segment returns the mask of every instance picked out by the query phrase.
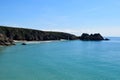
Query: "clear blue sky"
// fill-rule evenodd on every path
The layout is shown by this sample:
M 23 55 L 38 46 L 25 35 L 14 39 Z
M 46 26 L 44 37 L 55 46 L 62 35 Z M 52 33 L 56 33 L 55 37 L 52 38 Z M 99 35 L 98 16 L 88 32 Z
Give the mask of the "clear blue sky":
M 105 36 L 120 36 L 120 0 L 0 0 L 0 25 L 15 26 L 28 28 L 32 28 L 42 30 L 63 31 L 73 33 L 79 35 L 84 32 L 92 33 L 97 32 L 98 32 L 104 35 Z

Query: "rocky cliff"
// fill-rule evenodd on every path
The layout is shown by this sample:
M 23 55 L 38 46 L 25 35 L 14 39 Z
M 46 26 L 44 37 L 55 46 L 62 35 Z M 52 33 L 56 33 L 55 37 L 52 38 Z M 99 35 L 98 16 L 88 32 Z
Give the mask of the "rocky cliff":
M 59 39 L 73 40 L 77 39 L 78 38 L 74 35 L 68 33 L 58 32 L 43 31 L 39 30 L 28 29 L 20 28 L 16 28 L 10 27 L 0 26 L 0 33 L 4 35 L 10 39 L 13 40 L 21 40 L 34 41 L 35 40 L 36 41 L 51 40 L 61 40 Z
M 12 40 L 8 38 L 4 35 L 0 33 L 0 45 L 6 45 L 6 46 L 10 45 L 14 45 L 13 40 Z

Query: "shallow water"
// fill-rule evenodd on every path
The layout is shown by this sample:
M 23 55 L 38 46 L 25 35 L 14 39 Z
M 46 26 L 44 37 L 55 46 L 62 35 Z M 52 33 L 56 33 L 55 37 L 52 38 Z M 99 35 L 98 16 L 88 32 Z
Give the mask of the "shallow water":
M 0 80 L 120 80 L 120 38 L 110 38 L 113 40 L 107 41 L 97 41 L 99 42 L 93 41 L 81 41 L 77 40 L 73 41 L 60 41 L 41 43 L 30 43 L 26 45 L 22 45 L 19 43 L 16 44 L 18 45 L 6 47 L 0 47 Z

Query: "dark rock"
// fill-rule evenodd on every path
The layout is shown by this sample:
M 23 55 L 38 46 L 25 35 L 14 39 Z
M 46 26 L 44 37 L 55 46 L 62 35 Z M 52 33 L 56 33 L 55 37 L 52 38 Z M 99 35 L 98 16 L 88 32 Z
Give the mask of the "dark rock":
M 103 40 L 111 40 L 107 38 L 106 38 Z
M 104 40 L 104 38 L 100 35 L 102 34 L 97 33 L 95 34 L 91 34 L 90 36 L 90 40 Z
M 90 34 L 90 35 L 86 33 L 83 33 L 79 38 L 80 40 L 91 41 L 98 41 L 103 40 L 105 39 L 101 36 L 102 35 L 98 33 L 92 34 Z
M 0 45 L 5 46 L 14 45 L 14 44 L 13 40 L 12 40 L 8 38 L 4 35 L 0 33 Z
M 80 40 L 89 40 L 89 34 L 85 33 L 84 33 L 80 36 Z
M 26 43 L 22 43 L 21 45 L 28 45 Z

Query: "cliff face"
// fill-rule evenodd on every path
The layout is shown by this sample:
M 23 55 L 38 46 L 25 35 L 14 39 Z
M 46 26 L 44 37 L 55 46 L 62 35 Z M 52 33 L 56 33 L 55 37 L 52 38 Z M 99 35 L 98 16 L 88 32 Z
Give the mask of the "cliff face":
M 4 45 L 8 46 L 9 45 L 13 45 L 14 43 L 12 42 L 14 41 L 8 38 L 4 35 L 0 33 L 0 45 Z
M 52 32 L 44 31 L 29 29 L 20 28 L 16 28 L 8 27 L 0 26 L 0 33 L 6 36 L 7 37 L 12 40 L 23 40 L 32 41 L 36 40 L 36 41 L 51 40 L 61 40 L 59 39 L 73 40 L 77 39 L 78 38 L 74 35 L 66 33 L 60 32 Z

